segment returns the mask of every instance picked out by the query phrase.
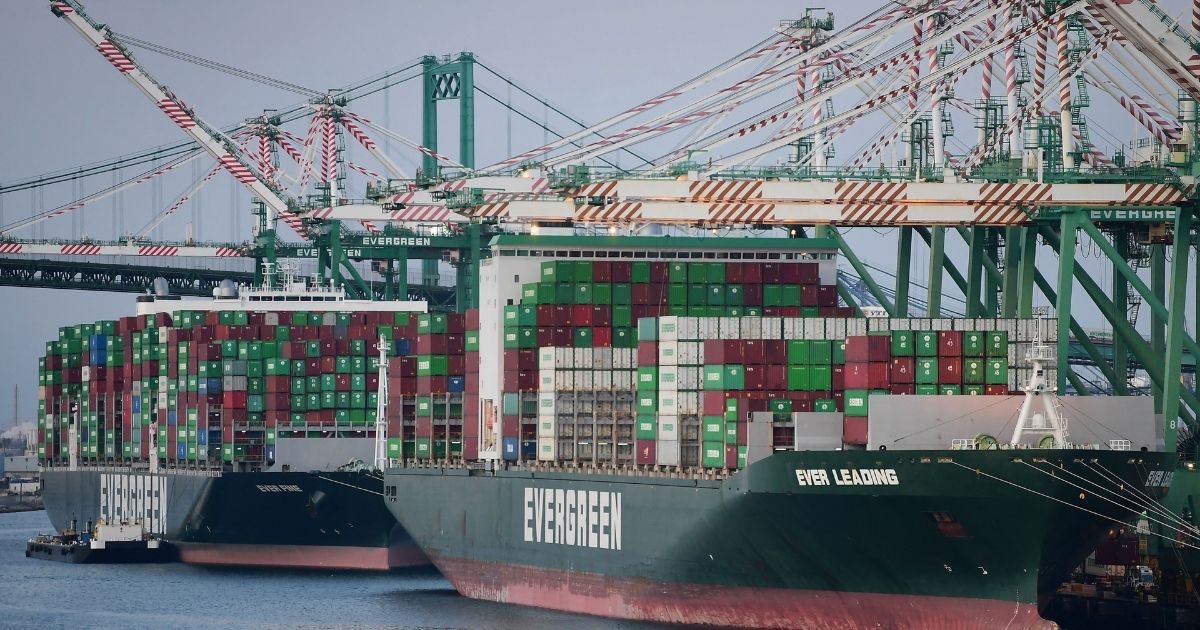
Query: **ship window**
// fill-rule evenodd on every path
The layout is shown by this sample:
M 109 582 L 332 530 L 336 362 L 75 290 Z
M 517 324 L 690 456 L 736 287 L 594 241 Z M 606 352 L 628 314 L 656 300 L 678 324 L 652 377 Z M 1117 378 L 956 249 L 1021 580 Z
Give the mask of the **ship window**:
M 950 514 L 945 512 L 931 512 L 930 514 L 938 530 L 945 536 L 949 538 L 967 538 L 971 537 L 962 524 Z

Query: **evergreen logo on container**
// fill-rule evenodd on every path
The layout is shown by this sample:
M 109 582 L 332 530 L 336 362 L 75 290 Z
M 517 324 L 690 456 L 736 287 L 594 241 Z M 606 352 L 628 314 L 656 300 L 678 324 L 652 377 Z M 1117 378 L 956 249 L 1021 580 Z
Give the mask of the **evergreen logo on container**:
M 528 542 L 543 543 L 616 550 L 622 549 L 622 492 L 525 487 L 523 502 L 523 541 Z

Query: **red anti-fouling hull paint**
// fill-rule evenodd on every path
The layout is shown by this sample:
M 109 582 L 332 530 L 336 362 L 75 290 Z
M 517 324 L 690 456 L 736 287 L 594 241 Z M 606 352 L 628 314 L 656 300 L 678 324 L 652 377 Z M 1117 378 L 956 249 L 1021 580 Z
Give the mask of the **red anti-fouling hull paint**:
M 388 570 L 392 568 L 423 566 L 428 564 L 428 560 L 415 545 L 402 548 L 288 545 L 210 544 L 181 544 L 180 549 L 180 559 L 187 564 L 235 566 L 248 566 L 356 570 Z
M 615 618 L 685 624 L 763 628 L 846 629 L 872 628 L 953 629 L 1053 629 L 1059 626 L 1040 617 L 1036 605 L 989 599 L 720 586 L 693 584 L 664 584 L 637 579 L 506 564 L 495 564 L 434 556 L 433 563 L 463 595 L 480 599 Z

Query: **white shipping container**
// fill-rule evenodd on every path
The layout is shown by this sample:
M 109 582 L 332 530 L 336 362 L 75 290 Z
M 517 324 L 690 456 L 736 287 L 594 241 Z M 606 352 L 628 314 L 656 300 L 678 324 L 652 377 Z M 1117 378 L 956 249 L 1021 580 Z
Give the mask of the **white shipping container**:
M 888 317 L 874 317 L 866 320 L 866 323 L 868 332 L 885 332 L 893 330 L 893 319 Z
M 682 415 L 697 415 L 701 413 L 702 407 L 702 394 L 698 391 L 681 391 L 678 395 L 678 401 L 679 413 Z
M 679 387 L 679 367 L 662 365 L 658 369 L 658 389 L 661 391 L 678 391 Z
M 740 318 L 727 317 L 716 318 L 718 322 L 717 338 L 731 340 L 741 339 L 741 323 Z
M 759 317 L 748 316 L 742 317 L 740 326 L 743 339 L 763 339 L 763 318 Z
M 555 461 L 556 457 L 556 439 L 553 437 L 547 437 L 545 438 L 539 437 L 538 442 L 538 448 L 537 457 L 538 461 Z
M 597 370 L 611 370 L 613 367 L 613 348 L 594 348 L 592 353 L 594 362 L 593 367 Z
M 699 331 L 699 323 L 702 318 L 690 317 L 679 317 L 679 331 L 678 338 L 681 340 L 692 340 L 701 339 Z
M 541 391 L 546 391 L 556 389 L 562 389 L 559 382 L 556 377 L 556 372 L 553 370 L 539 370 L 539 385 L 538 389 Z
M 581 369 L 593 367 L 593 353 L 591 348 L 574 348 L 573 351 L 575 367 Z
M 657 418 L 657 436 L 659 440 L 679 440 L 679 420 L 678 415 L 671 414 L 667 415 L 660 413 Z
M 678 342 L 668 341 L 660 341 L 658 344 L 658 363 L 660 366 L 667 365 L 678 365 Z
M 843 320 L 845 327 L 845 336 L 859 336 L 866 335 L 867 331 L 867 318 L 853 318 Z
M 678 355 L 678 365 L 687 366 L 703 365 L 702 352 L 703 342 L 695 341 L 679 342 Z
M 665 341 L 678 341 L 679 337 L 678 323 L 679 317 L 675 316 L 664 316 L 658 318 L 658 339 L 660 342 Z
M 847 335 L 846 330 L 845 319 L 841 318 L 822 318 L 824 322 L 825 338 L 837 340 L 845 339 Z
M 817 318 L 805 318 L 803 321 L 804 330 L 802 339 L 815 340 L 822 340 L 827 339 L 825 321 L 823 318 L 815 317 Z
M 659 414 L 678 415 L 678 391 L 669 391 L 659 390 L 657 394 L 657 407 Z
M 597 371 L 593 376 L 593 386 L 596 391 L 610 391 L 613 387 L 613 371 L 609 370 L 603 370 L 601 371 Z
M 551 392 L 539 392 L 538 397 L 538 415 L 553 415 L 555 412 L 555 393 Z
M 537 436 L 539 439 L 544 438 L 552 438 L 557 437 L 556 426 L 556 418 L 552 416 L 551 417 L 539 416 L 538 418 L 537 431 Z
M 636 389 L 636 384 L 637 372 L 634 370 L 615 370 L 613 373 L 613 389 L 628 390 L 632 390 Z
M 697 391 L 703 389 L 703 367 L 681 367 L 679 370 L 679 390 L 684 391 Z
M 579 369 L 574 371 L 575 385 L 577 391 L 594 391 L 594 376 L 595 372 L 591 370 Z
M 90 381 L 90 367 L 86 365 L 81 367 L 81 379 L 85 382 Z
M 538 365 L 539 369 L 544 370 L 548 369 L 553 370 L 558 359 L 557 349 L 553 347 L 540 347 L 538 350 Z
M 719 318 L 706 317 L 699 320 L 699 331 L 698 338 L 701 340 L 720 339 L 720 327 Z
M 762 320 L 762 334 L 764 339 L 783 339 L 783 318 L 779 317 L 764 317 Z
M 681 457 L 681 443 L 677 440 L 669 440 L 659 439 L 656 444 L 656 464 L 662 466 L 679 466 Z
M 636 350 L 625 348 L 613 348 L 613 369 L 628 369 L 636 367 Z

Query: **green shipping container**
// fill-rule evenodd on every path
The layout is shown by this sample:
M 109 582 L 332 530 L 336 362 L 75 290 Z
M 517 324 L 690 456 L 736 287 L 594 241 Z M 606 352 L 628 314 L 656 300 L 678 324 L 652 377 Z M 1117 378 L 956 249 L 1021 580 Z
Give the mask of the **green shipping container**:
M 656 439 L 657 435 L 657 420 L 655 415 L 640 415 L 637 417 L 636 434 L 636 439 Z
M 818 399 L 813 401 L 813 408 L 814 412 L 836 412 L 836 401 L 832 399 Z
M 845 415 L 849 416 L 864 417 L 868 415 L 868 404 L 869 390 L 846 390 L 844 397 Z
M 985 383 L 989 385 L 1008 385 L 1008 362 L 1006 358 L 989 358 L 986 362 L 986 366 Z
M 980 384 L 984 383 L 985 369 L 985 360 L 981 358 L 965 358 L 962 364 L 962 378 L 964 384 Z
M 972 384 L 968 385 L 964 385 L 962 388 L 962 393 L 965 395 L 984 395 L 984 386 L 977 384 Z
M 771 399 L 770 408 L 773 414 L 785 414 L 790 415 L 792 412 L 792 401 L 789 399 L 780 399 Z
M 631 280 L 633 283 L 644 284 L 651 282 L 651 270 L 650 263 L 646 262 L 633 262 L 631 270 Z
M 914 344 L 912 331 L 892 331 L 891 336 L 891 355 L 895 357 L 903 357 L 914 356 Z
M 725 446 L 724 442 L 715 442 L 705 441 L 703 444 L 703 454 L 702 463 L 704 467 L 713 468 L 725 468 Z
M 702 416 L 702 439 L 706 442 L 719 442 L 723 444 L 725 439 L 725 422 L 723 416 Z
M 962 341 L 963 356 L 968 357 L 981 357 L 985 356 L 987 343 L 987 336 L 986 332 L 980 331 L 965 331 L 963 334 L 963 343 Z
M 788 362 L 789 365 L 808 365 L 811 361 L 811 343 L 807 340 L 790 340 L 787 342 Z
M 915 352 L 917 357 L 934 357 L 938 356 L 938 335 L 936 331 L 918 331 L 915 335 Z
M 810 391 L 811 387 L 810 372 L 810 366 L 806 365 L 789 365 L 787 373 L 787 386 L 789 391 Z
M 938 362 L 936 358 L 918 358 L 916 361 L 916 369 L 915 380 L 917 384 L 936 384 L 938 379 Z
M 1007 358 L 1008 354 L 1008 342 L 1007 331 L 992 331 L 987 333 L 987 345 L 986 354 L 988 357 Z
M 938 395 L 959 395 L 963 392 L 959 385 L 941 384 L 938 387 Z

